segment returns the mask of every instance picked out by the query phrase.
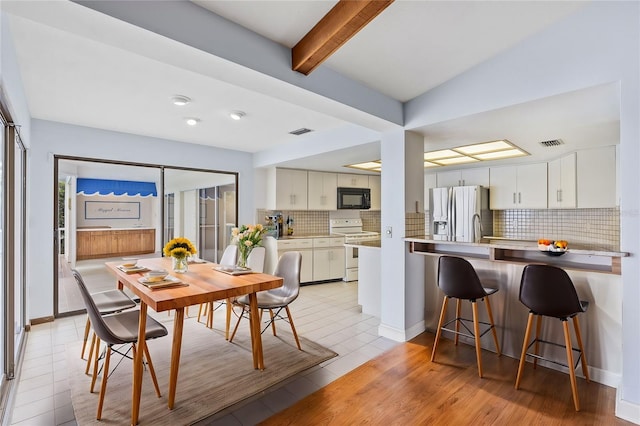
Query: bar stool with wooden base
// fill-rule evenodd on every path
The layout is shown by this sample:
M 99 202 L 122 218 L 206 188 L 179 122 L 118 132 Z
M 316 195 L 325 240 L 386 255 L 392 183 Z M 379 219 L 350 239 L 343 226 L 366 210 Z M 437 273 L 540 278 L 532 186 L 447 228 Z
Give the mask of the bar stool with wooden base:
M 575 410 L 580 410 L 575 369 L 581 362 L 583 373 L 587 382 L 589 382 L 589 376 L 587 362 L 583 347 L 579 323 L 576 315 L 588 309 L 588 302 L 580 301 L 574 286 L 569 276 L 563 269 L 548 265 L 527 265 L 523 271 L 520 289 L 520 301 L 530 310 L 529 314 L 516 381 L 515 390 L 519 388 L 527 354 L 534 358 L 534 369 L 538 359 L 546 359 L 539 355 L 539 343 L 548 344 L 566 348 L 567 365 L 550 360 L 549 361 L 568 367 Z M 557 318 L 562 322 L 564 334 L 564 345 L 540 339 L 540 333 L 543 316 Z M 573 349 L 568 322 L 572 318 L 578 349 Z M 536 325 L 535 338 L 529 343 L 534 317 L 537 317 Z M 578 352 L 578 359 L 574 362 L 573 351 Z M 527 352 L 533 345 L 534 349 L 532 353 Z
M 435 358 L 438 343 L 442 330 L 452 332 L 455 336 L 454 341 L 457 346 L 459 334 L 474 339 L 475 343 L 478 371 L 479 377 L 483 378 L 480 338 L 491 330 L 496 348 L 497 356 L 501 354 L 491 308 L 488 296 L 497 292 L 498 288 L 484 288 L 474 268 L 469 262 L 462 258 L 450 256 L 443 256 L 439 258 L 438 271 L 438 285 L 445 295 L 431 357 L 432 363 Z M 472 305 L 473 320 L 461 318 L 461 300 L 469 300 Z M 449 298 L 456 298 L 456 315 L 454 319 L 444 323 Z M 477 300 L 484 300 L 487 308 L 489 323 L 479 321 Z M 455 329 L 445 328 L 455 322 Z M 467 323 L 473 323 L 473 331 L 468 327 Z M 487 327 L 481 334 L 480 325 Z M 461 324 L 467 333 L 459 331 Z

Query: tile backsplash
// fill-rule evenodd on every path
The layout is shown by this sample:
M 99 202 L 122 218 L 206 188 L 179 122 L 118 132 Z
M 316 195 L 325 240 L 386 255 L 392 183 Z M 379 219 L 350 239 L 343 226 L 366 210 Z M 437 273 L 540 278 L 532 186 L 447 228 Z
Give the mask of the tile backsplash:
M 271 215 L 282 212 L 285 222 L 288 216 L 294 219 L 294 235 L 324 235 L 329 234 L 329 225 L 330 211 L 276 211 L 258 209 L 256 213 L 256 223 L 265 223 L 265 216 Z M 380 211 L 360 211 L 360 217 L 363 222 L 363 231 L 380 232 Z
M 620 248 L 620 213 L 618 208 L 603 208 L 599 209 L 558 209 L 536 210 L 497 210 L 493 212 L 494 223 L 493 235 L 509 238 L 525 240 L 535 240 L 542 238 L 557 240 L 561 239 L 569 241 L 569 245 L 579 246 L 591 249 L 604 249 L 618 252 Z
M 620 212 L 618 208 L 596 208 L 592 209 L 557 209 L 535 210 L 493 210 L 493 229 L 492 236 L 521 240 L 535 241 L 541 238 L 556 240 L 567 240 L 570 246 L 596 250 L 620 251 Z M 430 235 L 430 214 L 427 210 L 424 217 L 427 222 L 426 230 Z

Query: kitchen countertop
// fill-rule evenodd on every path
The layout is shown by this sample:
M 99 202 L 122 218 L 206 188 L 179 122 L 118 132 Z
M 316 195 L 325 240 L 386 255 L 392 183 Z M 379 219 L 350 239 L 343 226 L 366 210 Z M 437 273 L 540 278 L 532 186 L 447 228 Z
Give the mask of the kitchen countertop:
M 357 247 L 381 248 L 381 241 L 382 240 L 378 239 L 377 240 L 373 240 L 361 241 L 357 242 L 345 243 L 345 246 L 356 247 Z
M 276 240 L 281 240 L 302 239 L 324 238 L 335 237 L 344 237 L 344 235 L 334 234 L 314 234 L 308 235 L 300 234 L 302 235 L 295 234 L 293 235 L 276 238 Z
M 500 237 L 484 237 L 481 242 L 475 243 L 446 241 L 440 240 L 433 240 L 430 235 L 423 237 L 407 237 L 404 241 L 411 242 L 446 245 L 466 246 L 484 248 L 495 248 L 499 249 L 529 251 L 539 252 L 537 241 L 517 240 L 513 240 Z M 577 245 L 572 245 L 570 241 L 567 253 L 595 256 L 620 257 L 628 257 L 629 253 L 583 246 Z

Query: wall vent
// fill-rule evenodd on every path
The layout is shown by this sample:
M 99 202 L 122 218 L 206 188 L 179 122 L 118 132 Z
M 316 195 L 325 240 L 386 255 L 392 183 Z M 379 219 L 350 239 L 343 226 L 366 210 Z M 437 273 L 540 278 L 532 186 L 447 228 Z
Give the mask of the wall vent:
M 560 139 L 555 139 L 553 140 L 548 140 L 539 142 L 541 146 L 548 147 L 558 146 L 564 144 L 564 142 Z
M 290 134 L 298 136 L 307 133 L 312 132 L 313 130 L 306 128 L 301 128 L 299 129 L 288 132 Z

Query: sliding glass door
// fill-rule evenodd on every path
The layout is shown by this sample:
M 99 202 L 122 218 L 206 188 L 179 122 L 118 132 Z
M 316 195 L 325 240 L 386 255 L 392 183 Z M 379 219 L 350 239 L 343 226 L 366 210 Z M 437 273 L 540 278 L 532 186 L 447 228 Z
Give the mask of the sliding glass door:
M 237 206 L 236 196 L 237 174 L 203 170 L 181 169 L 158 165 L 113 163 L 107 161 L 54 156 L 56 179 L 54 186 L 57 192 L 54 223 L 57 247 L 54 261 L 58 272 L 54 278 L 54 313 L 55 317 L 76 314 L 85 308 L 70 270 L 78 268 L 91 292 L 113 288 L 113 278 L 104 267 L 104 261 L 120 259 L 125 256 L 161 256 L 163 245 L 173 237 L 188 237 L 196 246 L 201 258 L 216 262 L 229 240 L 231 227 L 235 226 Z M 123 243 L 123 235 L 152 232 L 154 249 L 136 251 L 134 242 Z M 106 205 L 135 210 L 135 214 L 125 216 L 107 213 Z M 142 184 L 150 184 L 154 189 L 153 194 L 137 192 Z
M 2 288 L 0 294 L 0 329 L 3 337 L 0 342 L 1 388 L 3 395 L 9 382 L 15 376 L 16 366 L 24 339 L 26 319 L 25 310 L 25 251 L 26 193 L 26 151 L 16 126 L 11 123 L 5 108 L 0 104 L 1 143 L 2 147 L 0 155 L 0 273 Z

